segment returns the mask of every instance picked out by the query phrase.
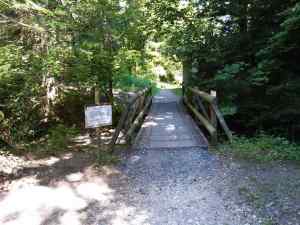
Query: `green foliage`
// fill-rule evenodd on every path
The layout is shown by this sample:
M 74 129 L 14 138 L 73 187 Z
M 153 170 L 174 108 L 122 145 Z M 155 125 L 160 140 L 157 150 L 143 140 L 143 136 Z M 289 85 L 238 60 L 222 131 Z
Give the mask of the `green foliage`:
M 237 63 L 224 65 L 226 66 L 221 70 L 217 72 L 215 79 L 218 83 L 218 81 L 225 82 L 233 82 L 235 78 L 236 79 L 240 79 L 244 77 L 242 76 L 245 76 L 245 72 L 247 68 L 247 64 L 243 62 L 241 62 Z
M 224 117 L 225 116 L 230 116 L 231 114 L 231 116 L 236 114 L 237 112 L 237 107 L 235 105 L 231 105 L 227 103 L 226 105 L 221 107 L 220 109 Z
M 79 128 L 85 127 L 84 126 L 84 109 L 86 105 L 90 105 L 94 104 L 94 96 L 88 91 L 84 89 L 80 90 L 74 89 L 76 90 L 66 90 L 61 92 L 57 98 L 57 102 L 53 108 L 56 118 L 56 120 L 63 124 L 67 126 L 74 126 L 74 125 Z
M 192 86 L 198 86 L 203 90 L 215 89 L 218 93 L 219 102 L 223 104 L 223 108 L 231 108 L 230 113 L 237 119 L 240 127 L 251 128 L 252 130 L 267 129 L 274 129 L 283 134 L 288 133 L 291 139 L 295 139 L 296 135 L 300 130 L 299 116 L 300 108 L 300 81 L 299 77 L 300 69 L 299 63 L 300 53 L 300 3 L 294 0 L 283 1 L 279 0 L 253 1 L 255 0 L 237 1 L 231 0 L 227 1 L 217 0 L 195 1 L 171 1 L 154 0 L 148 7 L 151 20 L 150 26 L 157 28 L 154 33 L 166 40 L 165 53 L 184 62 L 185 83 Z
M 60 122 L 71 126 L 75 119 L 71 117 L 69 125 L 66 115 L 75 115 L 85 102 L 91 102 L 94 88 L 99 87 L 106 100 L 113 101 L 112 89 L 135 90 L 153 84 L 156 79 L 152 70 L 159 65 L 167 71 L 165 80 L 172 80 L 176 71 L 180 70 L 179 62 L 184 62 L 186 82 L 203 90 L 215 89 L 226 113 L 237 118 L 240 126 L 255 129 L 272 129 L 282 133 L 288 133 L 293 140 L 300 130 L 300 68 L 299 64 L 300 52 L 300 3 L 294 0 L 239 1 L 229 0 L 182 1 L 146 0 L 121 1 L 117 0 L 66 1 L 48 1 L 47 5 L 44 0 L 28 1 L 15 1 L 1 0 L 0 8 L 0 110 L 6 118 L 0 123 L 0 139 L 15 143 L 36 139 L 53 124 Z M 66 89 L 83 90 L 89 94 L 82 99 L 73 93 L 65 94 Z M 79 103 L 73 103 L 79 99 Z
M 118 80 L 116 80 L 116 87 L 122 89 L 122 90 L 131 91 L 139 90 L 140 89 L 151 86 L 153 87 L 155 86 L 154 79 L 155 79 L 153 75 L 135 76 L 136 75 L 127 74 L 123 74 L 123 75 L 118 77 Z
M 138 0 L 127 2 L 123 6 L 119 0 L 110 1 L 106 0 L 100 1 L 46 1 L 40 0 L 34 1 L 12 1 L 2 0 L 0 6 L 0 109 L 5 116 L 5 122 L 0 122 L 0 139 L 8 140 L 12 143 L 19 143 L 31 141 L 39 138 L 47 133 L 47 129 L 58 122 L 63 123 L 68 126 L 75 124 L 79 127 L 82 120 L 82 114 L 84 104 L 90 104 L 93 93 L 94 87 L 99 87 L 103 95 L 112 102 L 112 88 L 117 77 L 135 70 L 137 75 L 144 71 L 146 57 L 144 53 L 147 33 L 144 26 L 146 19 L 144 15 L 144 2 Z M 142 79 L 138 78 L 131 83 L 137 86 L 144 86 Z
M 74 128 L 70 128 L 66 127 L 62 124 L 58 124 L 58 125 L 54 127 L 49 129 L 49 136 L 47 140 L 47 147 L 46 145 L 47 152 L 54 153 L 56 153 L 60 151 L 66 151 L 71 140 L 71 138 L 78 134 L 78 130 Z
M 291 160 L 300 161 L 300 146 L 292 143 L 285 138 L 281 137 L 273 136 L 262 133 L 252 138 L 246 137 L 241 137 L 235 136 L 231 144 L 225 145 L 220 146 L 219 151 L 226 153 L 231 153 L 240 158 L 253 159 L 261 161 L 284 160 Z

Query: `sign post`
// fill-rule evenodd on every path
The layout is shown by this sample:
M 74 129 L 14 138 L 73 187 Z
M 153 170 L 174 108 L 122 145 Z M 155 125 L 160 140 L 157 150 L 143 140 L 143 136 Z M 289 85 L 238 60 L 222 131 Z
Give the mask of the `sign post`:
M 85 107 L 85 127 L 88 128 L 96 128 L 96 129 L 100 127 L 108 126 L 112 125 L 112 106 L 110 105 L 97 105 L 93 106 L 89 106 Z M 102 143 L 101 139 L 101 136 L 100 134 L 99 142 L 99 146 L 100 148 Z
M 87 106 L 85 109 L 85 127 L 88 128 L 95 128 L 112 125 L 112 106 L 110 105 L 102 105 L 100 106 Z

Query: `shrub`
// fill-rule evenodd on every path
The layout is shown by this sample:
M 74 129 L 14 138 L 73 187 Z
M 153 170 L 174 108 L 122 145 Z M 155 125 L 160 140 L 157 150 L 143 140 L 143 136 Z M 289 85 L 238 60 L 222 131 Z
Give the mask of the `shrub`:
M 123 74 L 125 75 L 120 75 L 116 81 L 116 87 L 126 91 L 135 91 L 135 90 L 151 86 L 155 86 L 153 81 L 156 79 L 151 75 L 137 76 L 136 76 L 129 74 Z
M 300 161 L 300 146 L 287 140 L 286 138 L 269 135 L 261 133 L 254 137 L 248 138 L 250 137 L 241 137 L 235 136 L 232 143 L 227 145 L 221 145 L 218 149 L 224 153 L 229 151 L 231 153 L 235 156 L 243 158 L 259 160 L 260 161 L 285 160 L 291 160 Z
M 61 124 L 49 129 L 49 135 L 47 141 L 47 151 L 54 153 L 58 151 L 61 151 L 66 149 L 70 143 L 72 137 L 74 137 L 78 132 L 78 130 L 74 128 L 68 128 Z

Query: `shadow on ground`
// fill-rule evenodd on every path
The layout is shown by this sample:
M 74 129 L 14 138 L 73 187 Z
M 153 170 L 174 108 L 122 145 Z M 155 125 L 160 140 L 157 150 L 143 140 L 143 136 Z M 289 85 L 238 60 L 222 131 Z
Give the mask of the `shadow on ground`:
M 74 225 L 79 224 L 143 224 L 148 215 L 140 209 L 138 209 L 124 201 L 123 199 L 127 192 L 126 187 L 127 179 L 115 168 L 111 166 L 105 166 L 100 169 L 95 168 L 93 155 L 82 153 L 67 154 L 60 158 L 52 157 L 47 160 L 39 161 L 39 165 L 35 165 L 21 169 L 15 175 L 10 177 L 4 182 L 6 185 L 6 190 L 1 192 L 0 197 L 0 224 L 6 224 L 27 225 L 70 224 Z
M 169 91 L 164 91 L 153 100 L 156 105 L 166 104 L 165 107 L 158 107 L 154 119 L 145 124 L 145 132 L 141 136 L 144 142 L 150 140 L 145 146 L 139 144 L 136 149 L 124 155 L 120 164 L 115 166 L 104 166 L 97 169 L 95 165 L 95 157 L 87 153 L 66 154 L 61 157 L 52 157 L 40 160 L 35 160 L 18 169 L 12 176 L 4 176 L 0 189 L 0 224 L 7 225 L 140 225 L 275 225 L 300 225 L 300 167 L 291 163 L 276 162 L 268 164 L 263 164 L 239 161 L 210 152 L 201 145 L 185 147 L 187 144 L 177 147 L 186 139 L 191 140 L 191 133 L 186 130 L 186 120 L 182 120 L 180 125 L 174 115 L 174 104 L 168 105 L 170 101 L 177 102 L 178 98 Z M 177 139 L 176 146 L 158 145 L 147 148 L 150 142 L 161 141 L 172 142 Z
M 103 224 L 107 225 L 184 224 L 214 225 L 219 224 L 241 225 L 245 224 L 258 225 L 286 225 L 290 224 L 295 225 L 299 224 L 300 218 L 300 167 L 289 163 L 281 163 L 261 164 L 237 161 L 221 157 L 200 149 L 170 150 L 163 150 L 144 150 L 134 151 L 127 155 L 119 165 L 95 168 L 93 155 L 85 153 L 66 154 L 61 158 L 53 157 L 41 161 L 33 162 L 31 166 L 21 169 L 14 175 L 4 182 L 7 188 L 0 193 L 0 224 L 9 225 L 71 225 L 95 225 Z

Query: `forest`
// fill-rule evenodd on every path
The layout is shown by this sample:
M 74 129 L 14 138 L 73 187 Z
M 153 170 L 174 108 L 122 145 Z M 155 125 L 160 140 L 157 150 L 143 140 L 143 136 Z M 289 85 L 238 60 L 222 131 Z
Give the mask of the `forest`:
M 2 147 L 22 145 L 42 140 L 54 145 L 60 136 L 64 138 L 83 129 L 84 117 L 83 113 L 84 105 L 94 103 L 95 94 L 99 94 L 102 102 L 111 102 L 114 106 L 115 119 L 120 113 L 114 94 L 117 90 L 126 91 L 135 91 L 143 87 L 156 86 L 157 77 L 153 71 L 159 65 L 163 66 L 171 78 L 179 67 L 183 68 L 184 86 L 197 87 L 204 91 L 217 90 L 219 103 L 230 128 L 238 135 L 244 135 L 237 143 L 250 149 L 256 144 L 261 148 L 266 148 L 280 146 L 278 152 L 284 148 L 292 153 L 277 158 L 300 160 L 300 148 L 295 143 L 299 142 L 300 121 L 300 3 L 296 0 L 233 0 L 89 0 L 85 1 L 65 0 L 0 0 L 0 139 Z M 170 83 L 174 80 L 167 78 Z

